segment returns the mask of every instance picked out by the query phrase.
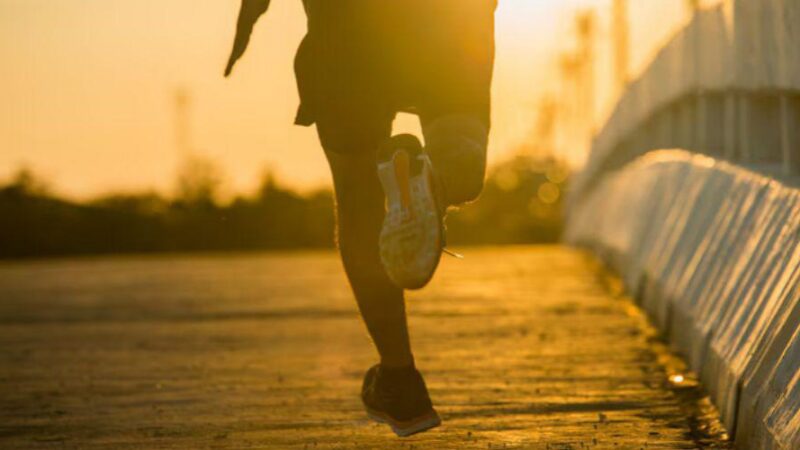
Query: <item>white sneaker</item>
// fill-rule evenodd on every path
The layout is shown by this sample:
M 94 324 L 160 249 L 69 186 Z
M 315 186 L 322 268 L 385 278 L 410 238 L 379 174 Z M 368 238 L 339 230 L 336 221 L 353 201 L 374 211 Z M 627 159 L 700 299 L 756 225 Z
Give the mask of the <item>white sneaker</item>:
M 391 138 L 380 150 L 378 156 L 378 173 L 386 198 L 386 212 L 379 242 L 381 261 L 388 276 L 398 287 L 406 289 L 420 289 L 430 281 L 439 263 L 443 249 L 443 209 L 439 207 L 433 167 L 428 156 L 423 150 L 419 140 L 414 135 L 399 135 Z

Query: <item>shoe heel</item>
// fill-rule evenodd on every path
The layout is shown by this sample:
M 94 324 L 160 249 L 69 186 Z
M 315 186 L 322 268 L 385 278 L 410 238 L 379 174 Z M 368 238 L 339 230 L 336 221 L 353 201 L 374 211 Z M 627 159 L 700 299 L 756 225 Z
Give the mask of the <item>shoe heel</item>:
M 424 162 L 418 159 L 423 154 L 422 145 L 417 137 L 407 134 L 402 134 L 393 137 L 386 141 L 378 150 L 377 157 L 378 175 L 383 188 L 387 203 L 387 209 L 394 207 L 400 207 L 408 212 L 411 208 L 411 191 L 410 180 L 423 169 Z

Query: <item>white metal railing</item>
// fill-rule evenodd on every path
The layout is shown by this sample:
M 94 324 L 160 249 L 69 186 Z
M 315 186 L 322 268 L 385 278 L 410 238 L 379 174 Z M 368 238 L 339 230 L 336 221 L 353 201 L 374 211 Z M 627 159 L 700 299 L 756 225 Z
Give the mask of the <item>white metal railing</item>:
M 574 192 L 578 195 L 606 171 L 617 168 L 636 157 L 653 149 L 680 147 L 742 164 L 765 166 L 787 174 L 800 172 L 800 0 L 728 0 L 713 8 L 702 10 L 661 50 L 640 77 L 629 84 L 609 119 L 595 138 L 587 165 L 573 183 Z

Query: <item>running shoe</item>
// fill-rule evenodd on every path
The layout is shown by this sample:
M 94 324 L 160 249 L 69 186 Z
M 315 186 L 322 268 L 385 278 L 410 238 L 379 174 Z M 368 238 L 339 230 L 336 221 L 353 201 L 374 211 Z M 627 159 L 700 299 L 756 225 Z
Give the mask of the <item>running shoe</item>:
M 439 263 L 444 245 L 443 220 L 445 209 L 437 197 L 437 187 L 432 165 L 419 140 L 413 135 L 404 134 L 392 137 L 378 151 L 378 174 L 386 199 L 386 212 L 379 240 L 381 261 L 388 276 L 398 287 L 406 289 L 420 289 L 430 281 Z
M 370 418 L 380 423 L 387 423 L 397 436 L 406 437 L 435 427 L 441 424 L 441 419 L 433 407 L 424 381 L 421 375 L 414 367 L 398 369 L 384 369 L 378 364 L 368 370 L 363 381 L 361 397 L 367 413 Z

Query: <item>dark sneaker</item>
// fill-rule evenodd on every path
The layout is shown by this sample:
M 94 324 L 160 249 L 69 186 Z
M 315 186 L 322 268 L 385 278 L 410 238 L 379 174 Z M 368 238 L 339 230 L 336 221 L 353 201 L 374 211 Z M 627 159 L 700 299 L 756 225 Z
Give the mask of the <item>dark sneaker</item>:
M 377 172 L 386 197 L 386 212 L 379 240 L 381 261 L 387 274 L 394 284 L 403 289 L 418 289 L 424 287 L 431 279 L 439 263 L 444 245 L 443 232 L 443 220 L 444 210 L 437 198 L 438 188 L 430 159 L 415 136 L 406 134 L 392 137 L 378 151 Z
M 388 424 L 397 436 L 404 437 L 427 430 L 440 425 L 441 420 L 433 407 L 424 381 L 421 375 L 415 368 L 401 369 L 384 369 L 378 364 L 368 370 L 364 379 L 361 396 L 368 416 L 375 421 Z

